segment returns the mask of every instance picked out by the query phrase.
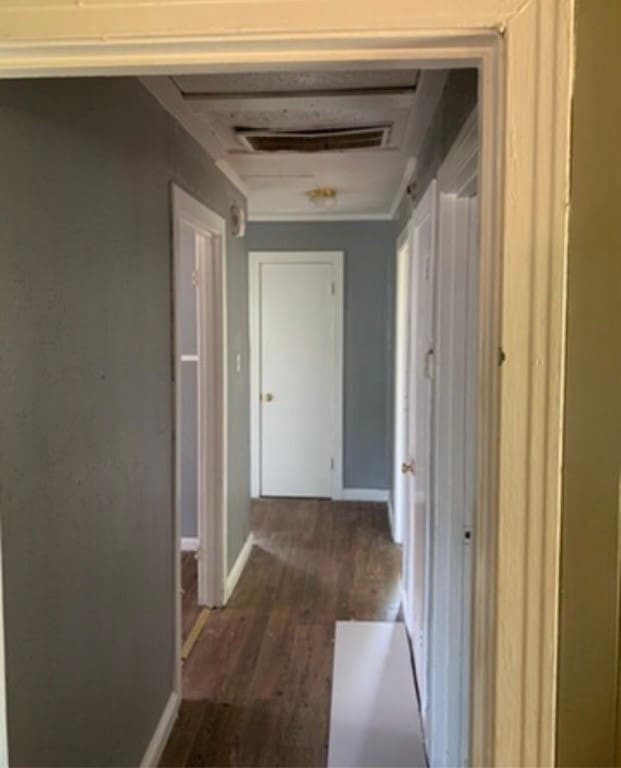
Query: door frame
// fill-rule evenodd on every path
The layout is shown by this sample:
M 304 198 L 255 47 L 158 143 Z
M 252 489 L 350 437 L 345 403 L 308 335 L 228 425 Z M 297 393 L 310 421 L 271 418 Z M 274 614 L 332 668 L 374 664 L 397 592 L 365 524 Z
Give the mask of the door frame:
M 472 613 L 472 585 L 463 574 L 473 575 L 467 560 L 472 558 L 472 542 L 477 534 L 474 519 L 468 525 L 466 507 L 458 509 L 455 505 L 455 498 L 468 502 L 468 489 L 473 490 L 476 467 L 476 400 L 467 386 L 473 381 L 468 374 L 468 364 L 476 365 L 476 350 L 471 354 L 472 340 L 471 325 L 466 326 L 466 346 L 453 340 L 463 318 L 454 319 L 453 310 L 468 316 L 468 306 L 479 305 L 472 284 L 478 277 L 478 262 L 468 264 L 465 279 L 446 286 L 442 278 L 444 265 L 456 262 L 461 244 L 470 238 L 470 221 L 462 220 L 458 213 L 458 202 L 477 188 L 479 164 L 478 110 L 476 106 L 462 127 L 437 173 L 436 301 L 435 336 L 437 375 L 434 382 L 433 484 L 434 488 L 431 565 L 429 588 L 431 619 L 428 629 L 429 667 L 429 715 L 428 752 L 432 764 L 460 765 L 469 736 L 464 731 L 463 689 L 454 690 L 452 672 L 459 671 L 459 687 L 470 678 L 470 643 L 473 630 Z M 457 283 L 464 286 L 457 294 L 462 303 L 453 301 L 454 296 L 450 291 Z M 449 299 L 453 311 L 449 311 L 441 299 Z M 455 367 L 455 357 L 463 353 L 463 359 Z M 455 546 L 460 547 L 459 558 L 455 556 Z M 465 377 L 455 382 L 455 374 Z M 450 369 L 449 379 L 443 375 Z
M 260 471 L 261 443 L 260 365 L 260 266 L 267 263 L 293 264 L 309 262 L 318 263 L 331 263 L 333 270 L 335 305 L 335 323 L 334 354 L 335 376 L 332 407 L 334 415 L 334 426 L 331 439 L 334 464 L 332 474 L 332 500 L 341 499 L 343 494 L 343 426 L 344 306 L 344 251 L 295 251 L 250 251 L 248 255 L 249 271 L 249 312 L 250 358 L 251 484 L 251 497 L 256 498 L 260 497 L 261 483 Z
M 197 345 L 199 352 L 198 379 L 198 528 L 198 603 L 217 607 L 223 604 L 228 567 L 227 548 L 227 341 L 226 300 L 226 221 L 172 182 L 171 187 L 173 249 L 172 313 L 173 333 L 173 371 L 175 434 L 174 445 L 175 472 L 174 477 L 175 595 L 176 630 L 175 635 L 176 670 L 175 675 L 175 690 L 181 694 L 182 603 L 181 598 L 181 510 L 180 487 L 181 456 L 180 441 L 181 407 L 179 326 L 176 320 L 177 289 L 180 272 L 180 222 L 188 224 L 197 232 L 210 236 L 214 243 L 214 270 L 199 269 L 197 273 L 197 312 L 198 316 Z M 201 334 L 201 328 L 214 327 L 215 334 Z M 211 399 L 201 398 L 201 393 L 213 394 Z M 213 345 L 214 338 L 222 343 Z M 210 294 L 217 300 L 209 301 Z
M 471 763 L 476 764 L 553 764 L 555 756 L 562 450 L 563 427 L 566 277 L 569 205 L 569 173 L 574 24 L 573 0 L 437 0 L 433 3 L 398 0 L 360 4 L 355 15 L 347 3 L 312 0 L 224 3 L 179 3 L 169 0 L 148 7 L 137 0 L 128 0 L 122 7 L 115 3 L 25 6 L 16 4 L 0 11 L 3 31 L 0 41 L 0 77 L 166 74 L 321 65 L 348 67 L 373 63 L 438 67 L 475 66 L 480 72 L 482 141 L 480 170 L 481 210 L 481 296 L 478 427 L 481 440 L 477 457 L 477 536 L 475 548 L 472 714 Z M 499 349 L 506 353 L 500 376 Z
M 395 256 L 396 263 L 395 308 L 394 394 L 393 435 L 393 479 L 392 498 L 388 511 L 392 510 L 392 530 L 393 538 L 396 543 L 404 544 L 405 520 L 408 511 L 406 503 L 407 491 L 407 480 L 400 467 L 405 459 L 407 432 L 406 424 L 408 404 L 407 385 L 409 350 L 409 322 L 411 294 L 410 287 L 410 269 L 412 254 L 411 215 L 397 237 Z

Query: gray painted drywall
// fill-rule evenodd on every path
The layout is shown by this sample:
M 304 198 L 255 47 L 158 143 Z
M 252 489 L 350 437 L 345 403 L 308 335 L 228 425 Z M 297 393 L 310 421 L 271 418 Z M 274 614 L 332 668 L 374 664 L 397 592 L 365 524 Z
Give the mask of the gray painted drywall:
M 454 69 L 449 72 L 441 99 L 435 111 L 416 160 L 415 172 L 410 183 L 414 183 L 416 199 L 420 200 L 438 171 L 466 120 L 476 105 L 478 97 L 478 72 L 474 69 Z M 397 210 L 397 229 L 399 233 L 410 218 L 412 208 L 412 201 L 404 195 Z
M 344 222 L 251 223 L 248 228 L 247 240 L 249 250 L 341 250 L 345 252 L 344 381 L 344 484 L 345 488 L 388 489 L 391 485 L 393 430 L 394 309 L 395 295 L 395 229 L 392 221 Z
M 12 765 L 137 765 L 172 690 L 174 641 L 172 452 L 170 180 L 174 180 L 222 215 L 243 199 L 199 148 L 135 79 L 108 79 L 0 82 L 0 209 L 3 215 L 0 230 L 0 457 L 9 744 Z M 230 563 L 239 550 L 247 533 L 249 484 L 247 297 L 247 253 L 244 241 L 228 239 Z M 235 353 L 242 353 L 242 375 L 235 374 Z

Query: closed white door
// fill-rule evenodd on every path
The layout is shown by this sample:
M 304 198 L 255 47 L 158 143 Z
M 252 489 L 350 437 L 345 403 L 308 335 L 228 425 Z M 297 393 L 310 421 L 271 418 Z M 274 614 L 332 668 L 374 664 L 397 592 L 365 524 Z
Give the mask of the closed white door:
M 408 476 L 408 525 L 405 556 L 406 593 L 408 621 L 411 637 L 424 726 L 427 714 L 428 662 L 427 646 L 429 606 L 429 584 L 431 521 L 431 491 L 432 469 L 431 465 L 432 405 L 434 361 L 434 282 L 436 223 L 436 182 L 434 181 L 415 210 L 412 222 L 412 236 L 413 240 L 410 293 L 410 351 L 408 371 L 408 400 L 410 404 L 408 421 L 407 458 L 404 468 Z
M 333 259 L 301 254 L 279 254 L 271 258 L 266 254 L 256 266 L 258 275 L 259 435 L 258 448 L 260 452 L 260 494 L 265 496 L 332 497 L 339 407 L 337 401 L 338 370 L 337 327 L 337 270 Z

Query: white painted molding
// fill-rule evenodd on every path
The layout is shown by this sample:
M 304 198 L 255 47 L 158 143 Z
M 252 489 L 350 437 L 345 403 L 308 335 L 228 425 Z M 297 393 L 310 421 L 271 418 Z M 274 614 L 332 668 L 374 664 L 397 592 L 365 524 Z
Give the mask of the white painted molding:
M 248 221 L 251 223 L 257 223 L 268 222 L 272 223 L 285 222 L 328 222 L 351 221 L 387 221 L 392 220 L 393 216 L 391 212 L 349 213 L 326 213 L 322 214 L 318 213 L 296 213 L 288 214 L 284 213 L 272 214 L 265 214 L 249 212 Z
M 180 703 L 180 697 L 174 690 L 170 695 L 151 739 L 140 763 L 140 768 L 155 768 L 157 767 L 177 717 Z
M 194 552 L 198 551 L 199 545 L 199 541 L 198 537 L 181 537 L 181 552 Z
M 388 491 L 388 496 L 387 506 L 388 512 L 388 518 L 390 529 L 391 537 L 394 543 L 398 544 L 400 543 L 396 535 L 394 515 L 393 496 L 392 491 Z
M 245 542 L 231 570 L 226 579 L 225 585 L 224 604 L 227 603 L 235 588 L 243 572 L 251 553 L 254 542 L 254 535 L 251 531 L 247 537 Z
M 386 489 L 365 489 L 343 488 L 342 496 L 342 500 L 346 501 L 369 502 L 381 502 L 388 503 L 389 501 L 390 491 Z

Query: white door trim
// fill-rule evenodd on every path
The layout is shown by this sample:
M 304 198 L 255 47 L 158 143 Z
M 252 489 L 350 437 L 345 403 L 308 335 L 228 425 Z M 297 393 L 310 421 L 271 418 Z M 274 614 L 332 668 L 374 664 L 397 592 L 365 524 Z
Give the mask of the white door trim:
M 180 222 L 188 223 L 196 232 L 212 236 L 214 245 L 213 269 L 198 269 L 198 296 L 199 396 L 198 547 L 198 600 L 200 604 L 218 606 L 223 604 L 228 565 L 227 559 L 227 388 L 226 257 L 226 221 L 173 183 L 171 187 L 173 234 L 173 308 L 176 304 L 176 288 L 179 278 L 179 250 Z M 174 524 L 175 546 L 176 658 L 175 690 L 181 697 L 181 571 L 180 470 L 181 455 L 179 439 L 181 405 L 178 325 L 173 311 L 174 386 L 175 396 L 175 505 Z M 211 326 L 215 329 L 215 337 L 220 343 L 212 344 L 213 336 L 200 331 Z M 201 398 L 205 392 L 213 392 L 213 399 Z
M 563 411 L 567 233 L 569 206 L 569 146 L 573 61 L 573 3 L 569 0 L 438 0 L 432 3 L 397 0 L 359 4 L 354 15 L 350 3 L 312 0 L 223 3 L 179 3 L 167 0 L 148 6 L 138 0 L 123 3 L 24 6 L 14 3 L 1 11 L 0 77 L 196 73 L 222 68 L 234 69 L 324 66 L 351 68 L 352 62 L 442 67 L 471 65 L 480 68 L 482 147 L 480 168 L 481 230 L 479 428 L 475 564 L 471 753 L 472 764 L 553 764 L 555 752 L 558 616 L 560 503 Z M 500 375 L 498 361 L 501 338 L 507 356 Z
M 269 262 L 275 263 L 328 262 L 332 264 L 334 272 L 335 294 L 335 385 L 332 405 L 335 416 L 332 437 L 332 454 L 334 458 L 334 466 L 332 474 L 332 499 L 341 499 L 343 494 L 343 349 L 344 261 L 344 251 L 250 251 L 249 256 L 249 307 L 250 339 L 250 406 L 251 428 L 251 494 L 254 499 L 260 497 L 260 454 L 261 450 L 260 427 L 260 383 L 259 336 L 260 320 L 259 273 L 260 265 Z
M 407 513 L 406 501 L 407 495 L 407 477 L 401 471 L 401 464 L 408 460 L 406 456 L 407 425 L 406 418 L 409 332 L 408 331 L 410 292 L 409 285 L 412 254 L 411 216 L 398 236 L 395 255 L 396 265 L 396 278 L 394 390 L 393 457 L 392 521 L 393 538 L 398 543 L 403 543 L 404 531 L 404 518 Z

